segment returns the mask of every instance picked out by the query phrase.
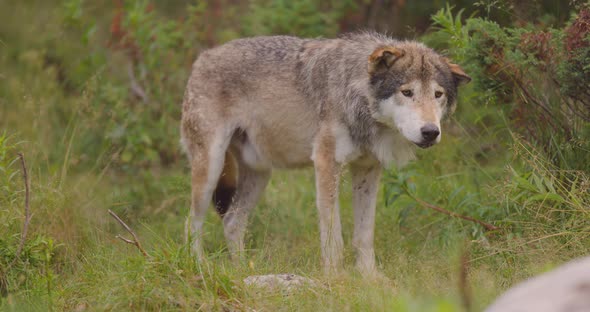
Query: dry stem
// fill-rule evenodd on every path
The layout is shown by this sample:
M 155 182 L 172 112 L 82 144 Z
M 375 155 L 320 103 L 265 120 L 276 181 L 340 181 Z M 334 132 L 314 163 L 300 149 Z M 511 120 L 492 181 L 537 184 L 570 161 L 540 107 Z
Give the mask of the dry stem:
M 476 219 L 471 217 L 462 215 L 442 208 L 424 201 L 416 197 L 412 196 L 414 200 L 424 207 L 429 208 L 444 214 L 454 217 L 462 219 L 479 224 L 489 231 L 496 231 L 500 229 L 500 228 L 493 225 Z
M 18 246 L 13 260 L 8 266 L 9 268 L 13 266 L 19 258 L 23 250 L 27 235 L 28 231 L 29 224 L 31 219 L 30 206 L 30 184 L 28 176 L 28 172 L 25 161 L 23 153 L 17 153 L 20 160 L 22 169 L 22 173 L 24 181 L 25 187 L 25 218 L 23 226 L 23 230 L 21 234 L 21 238 Z
M 139 98 L 144 102 L 148 102 L 149 99 L 147 94 L 137 80 L 134 73 L 133 66 L 130 64 L 127 69 L 128 69 L 128 74 L 130 81 L 130 88 L 134 95 L 135 95 Z
M 135 245 L 144 256 L 148 257 L 149 255 L 144 249 L 141 244 L 135 232 L 111 210 L 108 210 L 109 214 L 120 224 L 125 228 L 127 232 L 131 234 L 133 238 L 132 240 L 121 236 L 122 235 L 117 235 L 116 237 L 129 244 Z

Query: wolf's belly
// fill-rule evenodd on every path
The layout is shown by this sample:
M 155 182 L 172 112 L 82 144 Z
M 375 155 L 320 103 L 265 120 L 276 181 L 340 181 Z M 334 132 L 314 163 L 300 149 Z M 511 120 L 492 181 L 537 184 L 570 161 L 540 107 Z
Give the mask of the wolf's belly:
M 249 142 L 241 146 L 241 155 L 244 162 L 249 166 L 255 169 L 288 168 L 294 168 L 306 166 L 311 164 L 311 144 L 307 145 L 289 146 L 285 149 L 279 150 L 276 146 L 260 145 Z
M 312 163 L 311 159 L 313 142 L 317 126 L 305 123 L 300 125 L 290 124 L 276 124 L 272 128 L 267 124 L 259 124 L 249 129 L 244 129 L 243 133 L 237 139 L 232 142 L 233 147 L 240 155 L 244 163 L 254 169 L 265 170 L 273 168 L 296 168 L 306 166 Z

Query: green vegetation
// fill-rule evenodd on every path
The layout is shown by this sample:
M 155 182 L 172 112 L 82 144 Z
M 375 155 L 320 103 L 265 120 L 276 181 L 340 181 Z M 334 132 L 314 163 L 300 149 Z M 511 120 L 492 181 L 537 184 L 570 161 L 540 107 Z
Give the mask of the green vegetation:
M 444 141 L 432 149 L 419 152 L 419 160 L 403 169 L 385 173 L 379 199 L 375 245 L 379 267 L 390 280 L 365 282 L 353 269 L 351 200 L 348 191 L 341 198 L 348 275 L 325 280 L 319 266 L 319 241 L 312 170 L 276 173 L 251 219 L 247 240 L 249 250 L 245 261 L 237 266 L 229 261 L 219 218 L 212 209 L 205 225 L 208 261 L 196 263 L 183 240 L 190 190 L 186 161 L 179 148 L 178 121 L 184 88 L 192 62 L 201 50 L 241 36 L 261 34 L 292 34 L 304 36 L 336 36 L 340 31 L 368 25 L 386 29 L 388 25 L 376 1 L 282 1 L 278 0 L 232 1 L 94 1 L 71 0 L 0 2 L 0 153 L 0 311 L 93 310 L 320 310 L 461 311 L 460 268 L 467 270 L 474 311 L 481 310 L 510 285 L 585 253 L 590 247 L 590 7 L 578 1 L 556 5 L 554 1 L 536 1 L 529 8 L 517 1 L 480 1 L 472 4 L 455 1 L 456 9 L 436 1 L 421 6 L 409 1 L 392 1 L 391 9 L 415 30 L 393 29 L 400 36 L 420 35 L 420 39 L 460 63 L 475 80 L 462 90 L 456 112 L 446 125 Z M 241 281 L 248 275 L 291 272 L 319 280 L 323 286 L 288 294 L 250 290 Z M 25 213 L 25 191 L 18 151 L 27 159 L 31 187 L 30 206 L 32 216 L 24 246 L 19 250 Z M 149 257 L 114 236 L 128 234 L 106 211 L 113 210 L 136 231 Z M 424 207 L 424 202 L 496 225 L 500 230 L 488 233 L 480 225 L 444 215 Z M 424 16 L 431 16 L 428 32 L 421 28 Z M 343 181 L 343 191 L 351 185 L 347 175 Z M 466 265 L 460 265 L 463 254 L 470 257 Z

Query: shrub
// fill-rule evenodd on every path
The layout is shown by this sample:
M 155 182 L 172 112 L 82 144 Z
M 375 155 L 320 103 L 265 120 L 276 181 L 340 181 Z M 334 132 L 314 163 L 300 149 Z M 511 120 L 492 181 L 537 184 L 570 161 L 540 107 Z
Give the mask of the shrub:
M 519 27 L 501 27 L 494 22 L 480 18 L 468 18 L 463 25 L 460 18 L 460 11 L 454 19 L 450 7 L 435 14 L 433 19 L 438 29 L 431 37 L 432 41 L 440 43 L 446 38 L 446 46 L 469 70 L 474 79 L 475 90 L 480 93 L 481 103 L 494 103 L 508 115 L 511 128 L 528 141 L 534 143 L 558 167 L 564 169 L 590 170 L 590 164 L 585 157 L 590 149 L 590 100 L 587 87 L 590 83 L 590 58 L 588 54 L 590 34 L 588 24 L 590 14 L 588 8 L 581 8 L 579 14 L 573 17 L 569 24 L 562 28 L 549 28 L 541 30 L 530 25 Z

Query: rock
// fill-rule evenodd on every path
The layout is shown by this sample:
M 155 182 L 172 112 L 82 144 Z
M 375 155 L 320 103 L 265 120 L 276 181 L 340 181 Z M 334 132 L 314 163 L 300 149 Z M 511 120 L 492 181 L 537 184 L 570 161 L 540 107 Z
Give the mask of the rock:
M 490 306 L 484 312 L 585 312 L 590 311 L 590 257 L 585 257 L 568 263 L 554 270 L 523 282 L 512 288 L 502 295 Z
M 249 286 L 254 286 L 260 288 L 264 288 L 268 290 L 284 290 L 289 292 L 294 290 L 305 286 L 310 287 L 316 286 L 316 282 L 308 278 L 293 274 L 270 274 L 268 275 L 262 275 L 250 276 L 244 279 L 244 283 Z

